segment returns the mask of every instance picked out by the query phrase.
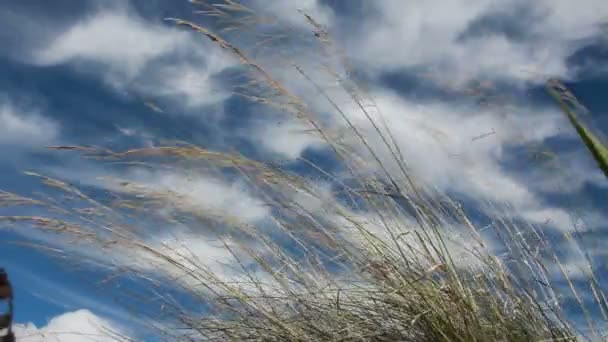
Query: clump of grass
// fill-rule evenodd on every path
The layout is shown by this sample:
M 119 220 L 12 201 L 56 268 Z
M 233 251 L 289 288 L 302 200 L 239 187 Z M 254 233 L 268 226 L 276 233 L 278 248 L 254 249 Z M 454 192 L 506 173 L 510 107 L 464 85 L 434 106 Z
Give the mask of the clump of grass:
M 110 195 L 101 200 L 68 183 L 34 173 L 28 173 L 53 189 L 53 197 L 33 198 L 2 192 L 2 206 L 36 207 L 48 214 L 0 216 L 0 220 L 15 227 L 33 226 L 44 232 L 72 238 L 75 244 L 86 246 L 84 254 L 115 271 L 104 280 L 104 284 L 127 277 L 136 279 L 141 290 L 135 293 L 121 290 L 122 300 L 129 300 L 139 314 L 148 317 L 162 338 L 178 341 L 219 340 L 302 341 L 570 341 L 582 336 L 601 337 L 598 324 L 564 270 L 564 276 L 587 319 L 588 333 L 581 333 L 565 316 L 557 299 L 559 290 L 546 267 L 550 259 L 563 270 L 558 254 L 540 229 L 494 210 L 489 225 L 496 234 L 497 242 L 488 239 L 458 202 L 420 182 L 409 171 L 405 156 L 378 112 L 372 99 L 348 75 L 327 67 L 328 73 L 369 122 L 373 131 L 364 133 L 325 88 L 297 64 L 294 70 L 325 98 L 343 126 L 331 126 L 300 97 L 242 49 L 209 28 L 193 22 L 174 19 L 175 23 L 200 33 L 220 48 L 237 58 L 246 67 L 251 81 L 237 93 L 248 100 L 263 104 L 305 124 L 328 145 L 345 170 L 342 174 L 334 174 L 302 158 L 298 161 L 316 170 L 323 178 L 323 183 L 282 167 L 235 153 L 213 151 L 187 143 L 122 151 L 59 145 L 52 149 L 75 151 L 104 163 L 120 163 L 137 170 L 170 171 L 186 178 L 192 174 L 219 182 L 239 179 L 247 193 L 260 200 L 267 209 L 264 219 L 248 222 L 219 206 L 204 206 L 190 197 L 154 183 L 145 183 L 128 177 L 104 179 Z M 255 12 L 232 0 L 210 5 L 194 0 L 195 4 L 205 6 L 202 13 L 217 18 L 230 29 L 256 26 Z M 323 54 L 335 59 L 348 72 L 348 64 L 319 23 L 306 15 Z M 188 238 L 213 242 L 222 261 L 205 260 Z M 587 279 L 593 291 L 594 304 L 605 314 L 606 299 L 592 271 Z M 161 226 L 173 227 L 174 240 L 151 241 L 150 230 Z M 507 250 L 508 262 L 490 244 L 497 243 Z M 382 142 L 379 147 L 369 142 L 373 135 Z M 345 132 L 355 139 L 341 139 Z M 101 256 L 90 250 L 101 250 Z
M 267 340 L 409 340 L 413 341 L 569 339 L 573 337 L 572 328 L 560 315 L 559 309 L 538 293 L 548 291 L 532 281 L 550 282 L 532 253 L 522 246 L 529 242 L 519 238 L 506 222 L 496 224 L 496 228 L 505 231 L 505 242 L 521 248 L 522 260 L 535 274 L 530 278 L 518 276 L 488 250 L 472 225 L 466 237 L 472 240 L 460 249 L 449 233 L 456 225 L 471 225 L 459 206 L 447 198 L 442 198 L 443 204 L 425 209 L 435 217 L 422 216 L 420 228 L 411 215 L 389 197 L 356 192 L 350 194 L 374 210 L 374 222 L 357 218 L 352 209 L 333 198 L 327 200 L 309 180 L 236 155 L 223 155 L 192 147 L 129 150 L 122 153 L 99 152 L 95 157 L 109 160 L 159 155 L 200 161 L 199 167 L 229 167 L 240 172 L 267 197 L 266 204 L 272 208 L 274 222 L 252 226 L 221 213 L 201 212 L 178 195 L 143 184 L 113 179 L 121 188 L 111 209 L 79 192 L 80 200 L 93 205 L 85 208 L 73 208 L 61 219 L 26 216 L 6 216 L 1 219 L 13 223 L 28 222 L 44 231 L 72 236 L 78 244 L 93 244 L 131 256 L 145 265 L 121 266 L 120 271 L 137 277 L 155 292 L 164 289 L 153 269 L 166 276 L 160 278 L 208 309 L 199 314 L 185 309 L 188 305 L 164 296 L 159 299 L 164 319 L 180 322 L 180 328 L 166 332 L 172 339 Z M 191 230 L 206 229 L 206 236 L 215 236 L 229 253 L 237 268 L 231 276 L 223 275 L 189 249 L 168 245 L 152 246 L 146 239 L 145 225 L 128 228 L 124 210 L 153 215 L 160 221 L 187 224 Z M 322 203 L 323 211 L 309 211 L 289 191 L 302 192 Z M 6 197 L 15 199 L 13 204 L 38 203 L 24 197 Z M 45 177 L 44 183 L 60 185 L 65 183 Z M 466 262 L 457 261 L 455 257 L 466 257 Z M 69 193 L 73 191 L 66 185 L 63 189 Z M 180 335 L 187 328 L 187 335 Z

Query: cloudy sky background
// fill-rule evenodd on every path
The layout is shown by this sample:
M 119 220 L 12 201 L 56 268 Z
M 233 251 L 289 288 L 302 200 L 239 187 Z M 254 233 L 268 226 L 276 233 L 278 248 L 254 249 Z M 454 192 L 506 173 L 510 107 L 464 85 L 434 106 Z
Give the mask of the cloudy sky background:
M 600 277 L 608 283 L 605 249 L 591 246 L 606 241 L 606 182 L 564 117 L 543 89 L 547 76 L 562 78 L 591 112 L 583 118 L 599 132 L 608 130 L 608 102 L 604 96 L 608 87 L 608 6 L 601 0 L 506 1 L 474 0 L 425 1 L 255 0 L 247 2 L 266 15 L 271 15 L 298 40 L 280 45 L 286 55 L 323 83 L 364 132 L 372 130 L 362 114 L 323 76 L 307 43 L 315 41 L 311 29 L 297 9 L 302 9 L 327 27 L 348 58 L 350 65 L 376 102 L 417 178 L 459 198 L 508 202 L 527 220 L 557 235 L 579 226 L 585 231 L 583 245 L 593 253 Z M 0 10 L 0 75 L 0 145 L 4 158 L 0 161 L 1 189 L 28 194 L 37 190 L 37 183 L 21 172 L 27 170 L 58 177 L 83 186 L 99 187 L 98 177 L 114 172 L 73 155 L 46 151 L 44 145 L 95 145 L 120 149 L 161 144 L 164 139 L 186 141 L 222 151 L 236 150 L 256 159 L 285 163 L 297 169 L 295 159 L 301 156 L 317 161 L 329 171 L 340 172 L 321 139 L 302 133 L 303 125 L 289 117 L 249 103 L 232 93 L 239 62 L 196 34 L 178 28 L 164 17 L 204 19 L 193 15 L 190 2 L 167 0 L 126 1 L 8 0 Z M 16 287 L 18 332 L 28 341 L 52 341 L 52 334 L 74 330 L 95 335 L 106 322 L 121 322 L 119 329 L 139 337 L 140 324 L 86 277 L 91 270 L 14 243 L 49 241 L 68 250 L 78 248 L 25 228 L 21 230 L 0 230 L 0 266 L 7 268 Z M 262 201 L 238 184 L 196 175 L 186 180 L 180 173 L 138 171 L 119 175 L 185 194 L 191 203 L 220 210 L 247 222 L 260 222 L 270 214 Z M 329 124 L 339 125 L 332 108 L 294 69 L 276 59 L 276 50 L 259 50 L 256 57 Z M 222 250 L 195 236 L 185 236 L 190 248 L 204 256 L 223 257 Z M 555 152 L 556 156 L 543 164 L 530 156 L 538 150 Z M 564 261 L 574 270 L 583 260 L 573 253 Z M 154 232 L 149 241 L 167 241 L 169 235 L 161 230 Z M 247 36 L 230 35 L 234 42 L 244 42 Z

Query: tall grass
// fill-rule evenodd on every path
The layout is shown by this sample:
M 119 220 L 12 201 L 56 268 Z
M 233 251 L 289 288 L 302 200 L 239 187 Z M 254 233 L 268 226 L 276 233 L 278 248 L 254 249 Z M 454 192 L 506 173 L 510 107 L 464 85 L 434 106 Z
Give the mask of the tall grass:
M 185 178 L 193 174 L 220 182 L 236 180 L 243 185 L 243 197 L 253 196 L 267 208 L 263 219 L 248 221 L 223 208 L 202 206 L 169 188 L 132 179 L 106 178 L 104 184 L 109 193 L 100 198 L 61 180 L 34 173 L 28 174 L 52 189 L 48 196 L 30 197 L 4 192 L 0 198 L 3 206 L 36 208 L 37 215 L 0 216 L 1 221 L 18 229 L 28 225 L 72 240 L 78 251 L 111 270 L 104 283 L 134 278 L 139 285 L 116 294 L 143 316 L 163 339 L 174 341 L 224 340 L 289 341 L 572 341 L 580 338 L 601 339 L 602 319 L 606 319 L 607 300 L 591 266 L 584 279 L 592 294 L 592 308 L 564 269 L 559 256 L 542 230 L 526 222 L 514 220 L 504 205 L 492 204 L 494 214 L 486 218 L 496 235 L 491 239 L 461 204 L 412 176 L 402 152 L 372 100 L 350 75 L 348 62 L 319 23 L 306 14 L 322 56 L 330 56 L 343 70 L 328 66 L 326 74 L 349 96 L 353 108 L 368 120 L 372 131 L 364 131 L 357 127 L 344 107 L 332 98 L 331 92 L 297 64 L 293 69 L 327 101 L 342 125 L 333 126 L 256 59 L 212 29 L 190 21 L 171 19 L 175 24 L 196 31 L 243 64 L 249 81 L 235 92 L 248 101 L 261 104 L 309 127 L 308 132 L 323 140 L 345 171 L 334 174 L 303 158 L 298 160 L 319 175 L 315 179 L 273 163 L 252 159 L 235 152 L 215 151 L 184 143 L 120 151 L 78 146 L 54 146 L 54 150 L 68 150 L 109 165 L 120 164 L 130 170 L 168 171 Z M 230 30 L 252 31 L 261 21 L 254 11 L 230 0 L 212 5 L 192 0 L 202 13 L 216 20 L 215 24 Z M 585 332 L 569 320 L 558 298 L 565 295 L 574 298 L 586 319 Z M 569 293 L 564 293 L 549 270 L 553 265 L 562 271 Z M 176 238 L 160 242 L 149 239 L 161 227 L 176 227 L 162 231 Z M 207 241 L 205 252 L 198 251 L 192 241 Z M 380 145 L 370 143 L 370 139 L 379 139 Z M 205 260 L 206 256 L 222 260 Z

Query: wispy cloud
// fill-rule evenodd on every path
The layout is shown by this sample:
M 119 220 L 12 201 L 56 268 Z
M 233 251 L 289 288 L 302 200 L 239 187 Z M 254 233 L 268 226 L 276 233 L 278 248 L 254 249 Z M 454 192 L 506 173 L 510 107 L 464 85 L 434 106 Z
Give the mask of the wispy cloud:
M 283 1 L 279 1 L 273 0 L 269 1 L 259 0 L 254 0 L 253 5 L 273 14 L 275 17 L 274 19 L 282 22 L 293 28 L 304 29 L 309 27 L 309 24 L 301 13 L 305 13 L 315 18 L 315 20 L 323 24 L 331 24 L 335 18 L 333 11 L 325 4 L 320 0 L 302 0 L 295 4 Z
M 217 50 L 209 48 L 205 41 L 194 39 L 192 35 L 169 25 L 159 18 L 155 21 L 143 18 L 125 9 L 103 9 L 79 21 L 52 37 L 45 46 L 32 52 L 33 57 L 31 62 L 41 66 L 71 64 L 80 72 L 96 75 L 121 92 L 135 93 L 140 97 L 159 97 L 172 99 L 174 104 L 181 103 L 194 107 L 221 102 L 228 96 L 226 90 L 213 78 L 222 71 L 234 65 L 234 61 Z
M 0 99 L 0 144 L 7 145 L 35 146 L 39 147 L 44 144 L 48 144 L 55 140 L 59 135 L 59 125 L 52 120 L 25 106 L 21 107 L 7 100 L 2 102 Z
M 68 62 L 76 62 L 80 60 L 100 62 L 109 66 L 112 70 L 130 78 L 138 74 L 148 62 L 172 51 L 186 40 L 186 35 L 159 25 L 149 25 L 136 16 L 130 16 L 125 13 L 108 11 L 98 13 L 77 23 L 64 32 L 60 33 L 47 47 L 35 53 L 35 62 L 44 65 L 62 64 Z
M 349 35 L 349 49 L 357 60 L 369 68 L 379 71 L 404 68 L 421 68 L 447 75 L 443 82 L 462 82 L 478 78 L 486 78 L 508 80 L 538 80 L 538 73 L 564 77 L 572 77 L 566 65 L 566 58 L 584 44 L 584 39 L 592 37 L 599 32 L 601 23 L 607 19 L 608 11 L 599 1 L 590 1 L 579 7 L 568 1 L 544 1 L 530 2 L 514 1 L 498 4 L 494 1 L 478 0 L 464 4 L 458 1 L 439 2 L 435 1 L 421 3 L 394 1 L 385 1 L 377 3 L 378 15 L 371 16 L 357 27 L 352 26 L 362 34 Z M 505 24 L 516 30 L 520 24 L 526 26 L 520 28 L 526 35 L 522 37 L 510 36 L 507 27 L 493 31 L 471 31 L 472 25 L 484 19 L 487 27 L 493 25 L 497 19 L 513 18 Z M 466 32 L 476 33 L 465 39 L 461 36 Z
M 439 80 L 444 84 L 461 84 L 474 79 L 485 78 L 512 81 L 537 81 L 540 74 L 564 77 L 576 77 L 566 64 L 566 59 L 578 49 L 588 43 L 589 39 L 601 33 L 602 24 L 607 21 L 608 11 L 601 0 L 588 1 L 579 6 L 569 1 L 542 1 L 530 2 L 517 0 L 500 3 L 489 0 L 476 0 L 465 3 L 458 1 L 429 1 L 422 3 L 410 1 L 388 0 L 372 4 L 352 3 L 353 8 L 360 8 L 364 16 L 351 17 L 332 12 L 328 6 L 316 1 L 308 1 L 303 9 L 311 14 L 322 13 L 318 16 L 334 35 L 338 35 L 349 56 L 368 72 L 381 73 L 386 71 L 411 69 L 420 72 L 449 76 Z M 260 6 L 261 11 L 280 12 L 279 16 L 291 17 L 295 15 L 293 7 L 280 5 L 281 1 L 275 1 L 279 6 Z

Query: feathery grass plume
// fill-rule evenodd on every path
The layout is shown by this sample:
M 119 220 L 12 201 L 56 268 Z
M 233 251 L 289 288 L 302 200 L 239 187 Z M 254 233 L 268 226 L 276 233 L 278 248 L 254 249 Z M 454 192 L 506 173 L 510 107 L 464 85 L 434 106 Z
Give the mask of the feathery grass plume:
M 248 80 L 235 93 L 305 125 L 307 131 L 323 140 L 345 171 L 331 172 L 301 157 L 298 161 L 316 171 L 318 177 L 310 177 L 266 161 L 254 160 L 236 152 L 214 151 L 190 144 L 177 144 L 116 151 L 93 147 L 55 146 L 51 149 L 76 152 L 107 166 L 119 163 L 129 171 L 101 180 L 109 195 L 101 199 L 64 181 L 29 172 L 63 201 L 1 193 L 0 204 L 13 207 L 36 206 L 49 211 L 47 216 L 9 215 L 0 217 L 1 224 L 19 229 L 34 228 L 70 239 L 81 260 L 89 259 L 109 270 L 102 283 L 109 288 L 127 278 L 137 282 L 137 288 L 120 287 L 119 299 L 144 318 L 161 338 L 174 341 L 575 341 L 580 336 L 597 339 L 603 332 L 591 310 L 607 308 L 605 295 L 590 266 L 587 281 L 594 293 L 592 305 L 585 301 L 565 270 L 562 276 L 587 319 L 587 331 L 582 331 L 567 318 L 559 300 L 562 292 L 549 268 L 553 265 L 563 270 L 561 260 L 541 228 L 514 218 L 506 204 L 488 203 L 487 227 L 481 228 L 460 203 L 419 180 L 409 171 L 408 161 L 374 101 L 352 77 L 350 67 L 326 31 L 312 16 L 304 15 L 313 30 L 310 55 L 319 56 L 325 74 L 351 102 L 346 106 L 334 98 L 332 91 L 310 71 L 293 61 L 286 63 L 328 103 L 337 120 L 327 120 L 250 52 L 269 45 L 267 32 L 272 32 L 272 17 L 259 14 L 235 0 L 209 2 L 192 0 L 198 13 L 213 18 L 216 30 L 187 20 L 171 19 L 178 25 L 196 31 L 243 64 Z M 235 31 L 247 31 L 250 35 L 258 29 L 267 31 L 250 45 L 242 47 L 223 36 Z M 187 184 L 178 188 L 130 173 L 162 177 L 172 174 L 171 182 Z M 352 119 L 352 110 L 369 122 L 372 129 L 364 131 Z M 189 178 L 203 179 L 214 194 L 202 193 Z M 244 215 L 240 202 L 257 209 L 250 215 Z M 282 51 L 279 58 L 290 58 Z

